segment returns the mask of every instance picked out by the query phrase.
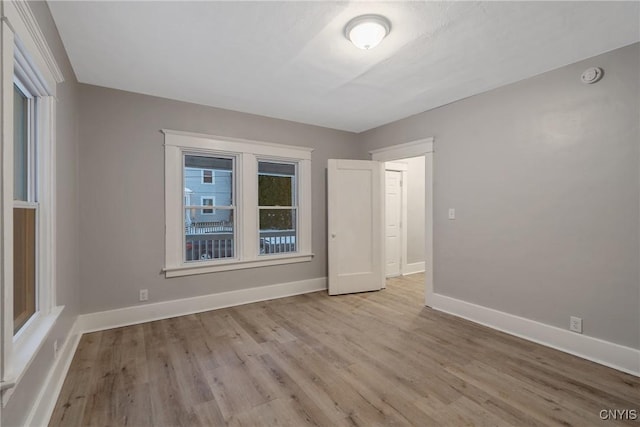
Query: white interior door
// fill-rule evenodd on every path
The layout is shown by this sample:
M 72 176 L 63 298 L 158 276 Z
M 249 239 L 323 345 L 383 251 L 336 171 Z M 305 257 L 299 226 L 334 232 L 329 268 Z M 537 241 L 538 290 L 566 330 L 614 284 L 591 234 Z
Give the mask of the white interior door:
M 382 211 L 384 195 L 383 184 L 384 176 L 382 163 L 374 161 L 328 159 L 328 234 L 329 279 L 328 286 L 330 295 L 379 290 L 384 286 L 384 244 L 382 232 Z
M 385 173 L 385 241 L 386 263 L 386 277 L 400 276 L 401 272 L 402 236 L 401 232 L 402 212 L 402 172 L 398 171 L 388 170 Z

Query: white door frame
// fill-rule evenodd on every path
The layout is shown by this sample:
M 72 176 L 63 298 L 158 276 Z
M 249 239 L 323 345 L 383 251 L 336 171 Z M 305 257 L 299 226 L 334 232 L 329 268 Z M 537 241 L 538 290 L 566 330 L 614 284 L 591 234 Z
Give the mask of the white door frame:
M 407 243 L 408 242 L 407 227 L 408 222 L 407 213 L 408 208 L 407 203 L 408 196 L 407 191 L 407 180 L 408 165 L 405 163 L 385 162 L 385 171 L 396 171 L 401 173 L 401 179 L 402 183 L 401 192 L 401 228 L 400 232 L 401 246 L 401 260 L 399 268 L 401 276 L 407 273 Z M 386 198 L 383 204 L 386 208 Z M 385 260 L 386 258 L 386 246 L 385 248 Z M 385 190 L 385 198 L 386 196 L 386 188 Z
M 384 162 L 425 155 L 425 236 L 426 240 L 425 253 L 425 306 L 431 306 L 434 286 L 433 267 L 433 220 L 434 216 L 433 193 L 433 168 L 434 138 L 431 137 L 406 143 L 382 148 L 370 151 L 371 159 L 377 161 Z M 384 204 L 382 214 L 384 215 Z

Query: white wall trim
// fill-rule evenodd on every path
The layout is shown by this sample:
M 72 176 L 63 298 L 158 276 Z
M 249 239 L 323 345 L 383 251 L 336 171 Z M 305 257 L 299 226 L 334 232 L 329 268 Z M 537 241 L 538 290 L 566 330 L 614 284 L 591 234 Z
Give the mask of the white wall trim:
M 227 139 L 223 140 L 210 136 L 165 130 L 165 223 L 165 277 L 249 268 L 270 265 L 278 265 L 291 262 L 303 262 L 312 260 L 312 201 L 308 196 L 311 191 L 311 149 L 267 143 L 255 143 L 244 141 Z M 184 255 L 184 188 L 183 179 L 184 156 L 201 153 L 206 156 L 222 155 L 233 159 L 233 171 L 234 205 L 227 208 L 234 209 L 234 257 L 196 262 L 187 261 Z M 258 162 L 261 160 L 283 161 L 296 164 L 296 180 L 298 186 L 296 244 L 296 252 L 287 253 L 287 256 L 264 256 L 260 254 L 259 242 L 258 193 Z
M 55 91 L 55 84 L 60 83 L 64 81 L 64 77 L 46 40 L 28 3 L 24 1 L 14 1 L 4 2 L 5 7 L 4 14 L 10 23 L 21 42 L 25 43 L 27 48 L 33 56 L 38 65 L 46 76 L 45 77 L 49 85 L 49 89 Z
M 82 335 L 77 328 L 78 323 L 76 319 L 69 333 L 65 342 L 59 351 L 58 355 L 43 384 L 26 419 L 25 425 L 32 426 L 47 426 L 55 408 L 56 403 Z
M 211 294 L 195 297 L 160 302 L 80 315 L 78 319 L 78 330 L 84 333 L 131 325 L 196 313 L 273 299 L 308 293 L 327 289 L 327 281 L 326 277 L 311 279 Z
M 225 150 L 232 152 L 251 152 L 257 155 L 274 156 L 281 156 L 287 158 L 311 159 L 311 153 L 315 150 L 309 147 L 289 145 L 271 142 L 229 137 L 168 129 L 160 129 L 165 136 L 165 145 L 192 148 L 210 149 L 213 140 L 217 145 L 218 149 Z
M 400 275 L 406 274 L 408 254 L 408 171 L 409 169 L 407 163 L 395 162 L 385 162 L 385 171 L 396 171 L 401 173 L 401 224 L 400 228 L 401 234 L 401 249 L 399 271 Z M 384 207 L 386 212 L 386 174 L 385 177 L 385 196 Z M 386 242 L 386 218 L 385 220 L 385 244 Z M 386 251 L 386 244 L 385 246 L 385 253 Z M 393 276 L 385 275 L 389 277 Z
M 405 264 L 403 261 L 402 271 L 402 275 L 406 275 L 424 272 L 425 270 L 425 263 L 426 262 L 423 261 L 414 263 L 409 263 Z
M 425 262 L 424 270 L 425 272 L 425 306 L 432 306 L 432 297 L 434 293 L 434 281 L 433 268 L 434 264 L 433 255 L 433 234 L 434 200 L 433 193 L 434 189 L 433 178 L 434 146 L 434 137 L 426 138 L 402 144 L 382 148 L 370 151 L 371 158 L 375 161 L 385 162 L 424 155 L 425 159 Z M 383 255 L 385 250 L 383 247 Z
M 475 322 L 530 341 L 565 352 L 630 374 L 636 376 L 640 376 L 640 350 L 624 346 L 573 332 L 525 318 L 439 294 L 432 294 L 432 308 Z
M 217 309 L 319 291 L 326 291 L 327 287 L 326 277 L 265 286 L 181 299 L 81 315 L 75 321 L 35 400 L 24 425 L 35 426 L 47 426 L 53 413 L 55 406 L 82 335 L 85 333 L 108 329 Z
M 433 152 L 433 146 L 434 138 L 432 137 L 422 139 L 410 142 L 382 148 L 370 151 L 369 150 L 372 160 L 381 161 L 388 161 L 409 158 L 424 155 Z

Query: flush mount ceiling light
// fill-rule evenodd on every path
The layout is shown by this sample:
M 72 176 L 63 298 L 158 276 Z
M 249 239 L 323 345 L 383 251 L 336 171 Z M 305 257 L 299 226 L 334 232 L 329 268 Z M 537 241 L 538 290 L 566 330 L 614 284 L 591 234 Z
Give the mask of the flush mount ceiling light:
M 345 36 L 357 47 L 361 49 L 368 50 L 378 45 L 385 36 L 389 34 L 391 27 L 390 21 L 386 18 L 380 15 L 374 15 L 370 14 L 356 17 L 347 23 L 345 30 Z

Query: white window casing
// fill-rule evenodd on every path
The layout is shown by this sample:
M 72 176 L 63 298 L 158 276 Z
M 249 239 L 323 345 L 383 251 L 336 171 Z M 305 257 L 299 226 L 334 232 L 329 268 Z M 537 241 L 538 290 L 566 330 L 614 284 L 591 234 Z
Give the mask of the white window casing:
M 166 221 L 165 244 L 165 263 L 164 270 L 166 278 L 188 275 L 309 261 L 313 258 L 311 240 L 311 148 L 229 138 L 163 129 L 165 140 L 165 209 Z M 184 197 L 183 167 L 183 158 L 185 154 L 199 154 L 207 156 L 231 156 L 235 158 L 234 169 L 234 222 L 236 245 L 236 256 L 231 259 L 218 259 L 202 262 L 186 262 L 183 255 L 184 237 L 183 201 Z M 298 184 L 297 201 L 297 231 L 296 252 L 260 256 L 259 239 L 258 194 L 258 160 L 266 160 L 292 162 L 297 165 L 297 180 Z
M 62 75 L 27 2 L 17 1 L 2 1 L 0 81 L 2 97 L 0 110 L 1 114 L 0 171 L 2 184 L 0 202 L 2 217 L 0 225 L 0 301 L 2 308 L 0 335 L 0 387 L 3 407 L 9 401 L 15 384 L 19 383 L 63 309 L 55 300 L 56 255 L 55 215 L 56 209 L 55 198 L 56 178 L 55 159 L 55 127 L 56 85 L 64 80 Z M 26 89 L 32 96 L 35 115 L 32 137 L 35 141 L 36 163 L 34 167 L 37 172 L 32 176 L 37 192 L 27 205 L 37 205 L 36 226 L 36 312 L 14 337 L 13 328 L 13 209 L 22 203 L 13 201 L 14 166 L 13 139 L 13 86 L 17 79 L 20 89 Z

